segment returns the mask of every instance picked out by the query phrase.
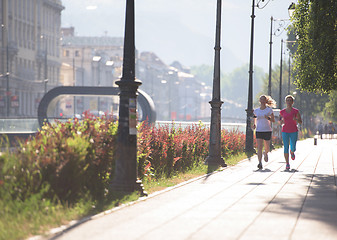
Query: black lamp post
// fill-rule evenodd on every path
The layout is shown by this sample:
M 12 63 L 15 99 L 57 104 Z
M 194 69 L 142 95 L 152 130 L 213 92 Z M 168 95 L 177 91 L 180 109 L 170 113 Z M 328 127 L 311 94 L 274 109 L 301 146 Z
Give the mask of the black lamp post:
M 282 76 L 283 68 L 282 70 L 283 66 L 283 39 L 281 39 L 281 49 L 280 66 L 280 72 L 279 89 L 279 103 L 278 105 L 279 109 L 282 109 Z
M 288 96 L 290 93 L 290 87 L 291 73 L 291 62 L 290 55 L 290 51 L 289 49 L 289 53 L 288 66 L 288 72 L 289 70 L 288 75 Z
M 100 86 L 101 82 L 100 83 L 101 79 L 101 66 L 102 56 L 101 58 L 100 54 L 95 54 L 95 55 L 92 60 L 93 60 L 94 63 L 95 61 L 96 68 L 96 72 L 95 76 L 96 78 L 97 86 Z M 98 95 L 97 100 L 97 109 L 98 115 L 100 118 L 100 98 Z
M 270 48 L 269 67 L 269 76 L 268 91 L 268 95 L 271 95 L 271 77 L 272 57 L 272 41 L 273 29 L 272 27 L 273 21 L 275 21 L 279 20 L 283 22 L 285 21 L 289 21 L 291 19 L 279 19 L 275 20 L 271 16 L 270 40 Z M 281 53 L 280 72 L 280 76 L 279 95 L 279 102 L 278 106 L 280 110 L 282 106 L 282 101 L 281 97 L 282 91 L 282 64 L 283 44 L 283 38 L 281 41 Z M 291 18 L 294 13 L 295 9 L 295 3 L 292 2 L 289 6 L 288 9 L 288 13 L 290 18 Z M 289 61 L 289 72 L 288 93 L 290 90 L 290 58 Z M 280 24 L 280 26 L 276 31 L 280 31 L 280 28 L 286 29 L 285 28 L 287 27 Z
M 269 43 L 270 47 L 269 54 L 269 72 L 268 91 L 268 95 L 271 96 L 271 88 L 272 80 L 271 82 L 272 74 L 272 51 L 273 39 L 273 35 L 278 36 L 285 30 L 288 25 L 285 24 L 285 22 L 291 20 L 289 19 L 274 19 L 272 15 L 271 17 L 270 35 L 270 39 Z M 276 21 L 280 21 L 279 27 L 273 33 L 273 22 Z M 290 11 L 289 9 L 289 13 L 290 15 Z M 278 34 L 275 33 L 279 32 L 278 33 Z
M 211 106 L 211 119 L 210 134 L 209 151 L 209 155 L 206 159 L 205 163 L 209 166 L 220 166 L 225 167 L 227 166 L 221 156 L 221 106 L 223 102 L 220 99 L 220 49 L 221 51 L 220 43 L 221 21 L 221 10 L 222 0 L 217 0 L 216 28 L 215 51 L 214 68 L 213 83 L 213 87 L 212 100 L 209 102 Z
M 125 28 L 123 62 L 123 71 L 121 80 L 116 82 L 120 89 L 119 121 L 118 130 L 116 154 L 115 176 L 111 185 L 111 189 L 115 191 L 128 192 L 138 191 L 143 195 L 147 195 L 144 191 L 143 186 L 140 180 L 137 180 L 137 147 L 136 110 L 137 88 L 141 85 L 141 81 L 135 79 L 135 35 L 134 0 L 126 0 L 126 13 Z
M 3 39 L 2 44 L 3 50 L 6 46 L 6 53 L 4 54 L 2 54 L 3 68 L 3 72 L 2 77 L 5 77 L 6 79 L 6 116 L 8 117 L 10 114 L 10 97 L 9 78 L 9 35 L 6 27 L 4 23 L 1 24 Z M 5 64 L 5 60 L 6 62 L 6 67 Z M 6 56 L 6 60 L 4 59 Z
M 269 56 L 269 72 L 268 89 L 268 95 L 271 96 L 271 83 L 272 67 L 272 48 L 273 40 L 272 42 L 273 30 L 273 16 L 271 16 L 271 20 L 270 33 L 270 39 L 269 43 L 270 47 Z
M 8 33 L 7 31 L 7 35 L 6 52 L 6 108 L 7 118 L 10 114 L 10 94 L 11 96 L 9 85 L 9 53 L 9 42 Z
M 48 54 L 47 44 L 47 40 L 45 36 L 43 35 L 41 35 L 40 38 L 41 38 L 41 42 L 45 43 L 44 44 L 45 49 L 44 52 L 44 81 L 43 79 L 44 83 L 44 92 L 46 95 L 47 90 L 48 78 L 48 58 L 47 54 Z
M 254 153 L 255 151 L 254 147 L 253 146 L 253 131 L 251 127 L 251 122 L 253 115 L 253 110 L 252 106 L 253 98 L 253 57 L 254 35 L 254 22 L 255 16 L 254 12 L 255 8 L 255 0 L 252 0 L 252 5 L 251 26 L 251 32 L 250 49 L 250 53 L 249 72 L 249 76 L 248 97 L 248 102 L 246 111 L 247 115 L 246 124 L 246 134 L 245 151 L 248 153 Z

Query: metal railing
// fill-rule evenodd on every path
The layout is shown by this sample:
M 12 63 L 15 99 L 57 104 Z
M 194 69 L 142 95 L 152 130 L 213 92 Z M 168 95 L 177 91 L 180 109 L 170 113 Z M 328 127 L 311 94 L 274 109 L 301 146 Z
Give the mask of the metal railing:
M 38 118 L 26 118 L 22 119 L 8 118 L 5 119 L 0 119 L 0 134 L 4 134 L 27 133 L 36 133 L 39 128 Z M 201 122 L 203 121 L 196 122 L 174 121 L 156 121 L 155 124 L 157 126 L 167 126 L 174 127 L 172 126 L 184 128 L 193 125 L 197 125 L 201 124 L 206 127 L 210 127 L 210 122 Z M 221 123 L 221 129 L 233 130 L 244 131 L 246 123 L 229 123 Z M 70 118 L 50 118 L 50 121 L 53 122 L 57 120 L 60 121 L 66 121 Z
M 204 126 L 209 128 L 210 126 L 210 122 L 201 122 L 203 121 L 195 122 L 176 121 L 156 121 L 156 126 L 167 126 L 174 127 L 172 126 L 184 128 L 193 125 L 197 125 L 201 124 Z M 221 125 L 221 129 L 232 130 L 237 130 L 242 132 L 244 131 L 246 127 L 246 123 L 234 123 L 222 122 Z

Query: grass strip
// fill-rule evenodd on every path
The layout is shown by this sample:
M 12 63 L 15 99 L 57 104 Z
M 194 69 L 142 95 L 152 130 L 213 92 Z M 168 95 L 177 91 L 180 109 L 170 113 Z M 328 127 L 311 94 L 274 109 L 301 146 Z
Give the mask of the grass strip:
M 40 194 L 36 194 L 23 202 L 19 200 L 13 201 L 0 200 L 0 240 L 17 239 L 26 239 L 33 236 L 46 234 L 50 229 L 64 225 L 75 219 L 79 219 L 99 213 L 106 210 L 111 209 L 122 204 L 137 200 L 139 197 L 136 193 L 126 195 L 122 195 L 118 194 L 108 195 L 107 198 L 100 202 L 92 201 L 89 197 L 82 199 L 73 206 L 58 202 L 45 199 Z M 183 173 L 176 173 L 170 178 L 165 178 L 148 181 L 143 182 L 145 190 L 150 194 L 178 184 L 183 182 L 206 174 L 208 170 L 206 165 L 201 164 L 194 167 L 188 171 Z M 231 157 L 225 160 L 229 166 L 234 165 L 246 157 L 244 153 Z

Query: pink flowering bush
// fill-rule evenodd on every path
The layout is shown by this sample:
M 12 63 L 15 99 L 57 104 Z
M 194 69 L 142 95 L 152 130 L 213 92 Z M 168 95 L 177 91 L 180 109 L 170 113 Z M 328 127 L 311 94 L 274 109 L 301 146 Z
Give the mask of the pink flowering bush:
M 5 186 L 14 186 L 11 192 L 13 198 L 24 199 L 33 193 L 39 192 L 45 186 L 49 186 L 46 195 L 50 197 L 55 197 L 60 200 L 73 201 L 88 192 L 93 196 L 97 197 L 102 197 L 108 185 L 109 177 L 114 167 L 114 157 L 117 127 L 116 123 L 106 117 L 98 118 L 87 114 L 83 121 L 79 121 L 78 119 L 70 120 L 64 123 L 60 122 L 50 125 L 46 125 L 33 137 L 26 142 L 21 144 L 21 147 L 13 154 L 6 154 L 12 161 L 6 161 L 4 168 L 2 170 L 7 177 L 7 181 L 5 181 Z M 4 154 L 0 159 L 6 159 Z
M 209 153 L 209 143 L 210 133 L 209 128 L 207 128 L 201 124 L 194 124 L 183 129 L 179 126 L 170 127 L 169 125 L 162 127 L 157 127 L 146 124 L 142 124 L 139 129 L 138 142 L 138 174 L 140 178 L 153 179 L 151 178 L 169 177 L 176 172 L 183 172 L 188 170 L 199 164 L 203 164 Z M 222 156 L 227 158 L 227 157 L 238 154 L 244 150 L 245 135 L 237 130 L 227 131 L 229 130 L 222 130 L 221 138 Z
M 116 144 L 118 123 L 106 116 L 100 118 L 88 114 L 81 120 L 75 119 L 43 126 L 39 132 L 21 145 L 15 153 L 7 152 L 0 155 L 0 197 L 23 200 L 28 198 L 33 194 L 43 192 L 43 196 L 52 199 L 70 202 L 75 202 L 80 198 L 89 195 L 98 200 L 105 197 L 114 174 Z M 209 129 L 200 123 L 184 128 L 177 126 L 170 126 L 156 127 L 146 123 L 141 123 L 138 128 L 138 147 L 137 151 L 138 175 L 140 179 L 155 180 L 162 177 L 171 177 L 174 173 L 186 171 L 204 162 L 209 153 Z M 244 147 L 244 134 L 240 132 L 223 130 L 221 138 L 222 154 L 224 158 L 242 152 Z

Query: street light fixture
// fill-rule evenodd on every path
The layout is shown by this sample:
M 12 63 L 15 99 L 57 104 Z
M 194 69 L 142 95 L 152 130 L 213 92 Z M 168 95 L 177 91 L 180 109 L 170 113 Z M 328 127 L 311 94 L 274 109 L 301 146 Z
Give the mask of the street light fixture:
M 246 121 L 246 135 L 245 148 L 245 152 L 250 154 L 255 153 L 255 150 L 253 144 L 253 131 L 251 127 L 251 123 L 253 116 L 253 105 L 252 107 L 253 101 L 253 57 L 254 35 L 254 27 L 255 11 L 255 7 L 257 7 L 261 9 L 265 7 L 270 1 L 268 1 L 261 8 L 259 5 L 260 2 L 264 2 L 264 0 L 258 0 L 257 5 L 255 5 L 255 0 L 252 0 L 252 4 L 251 25 L 251 29 L 250 50 L 249 71 L 249 75 L 248 96 L 248 100 L 246 112 L 247 116 Z
M 97 86 L 100 86 L 101 82 L 100 84 L 101 77 L 100 70 L 101 70 L 100 68 L 100 64 L 102 57 L 98 55 L 94 55 L 96 56 L 93 56 L 92 61 L 96 63 L 97 67 L 96 68 L 96 73 L 97 71 L 96 76 Z M 97 109 L 98 115 L 100 118 L 100 98 L 98 95 L 97 100 Z
M 211 106 L 211 121 L 210 132 L 209 151 L 209 155 L 206 159 L 205 163 L 207 163 L 209 167 L 212 166 L 219 166 L 226 167 L 227 165 L 224 160 L 221 156 L 221 106 L 223 102 L 220 99 L 220 54 L 221 46 L 220 48 L 221 25 L 221 6 L 222 2 L 221 0 L 217 0 L 216 28 L 216 32 L 215 47 L 214 46 L 215 53 L 214 64 L 213 87 L 212 100 L 209 102 Z
M 99 62 L 101 60 L 101 56 L 93 56 L 93 59 L 91 59 L 95 62 Z
M 272 82 L 271 80 L 272 76 L 272 49 L 273 39 L 273 35 L 278 36 L 285 30 L 288 25 L 285 25 L 285 21 L 289 21 L 291 19 L 274 19 L 272 15 L 271 17 L 270 34 L 270 39 L 269 43 L 270 47 L 269 54 L 269 70 L 268 89 L 268 95 L 271 96 L 272 96 L 271 88 Z M 273 33 L 273 22 L 277 22 L 275 21 L 280 21 L 279 26 Z
M 109 60 L 107 61 L 106 62 L 106 66 L 111 67 L 114 65 L 114 61 Z
M 288 96 L 290 93 L 290 87 L 291 73 L 291 54 L 289 49 L 288 48 L 289 52 L 288 67 Z
M 271 85 L 272 67 L 272 43 L 273 45 L 272 36 L 277 34 L 275 33 L 281 31 L 280 34 L 282 33 L 281 29 L 285 30 L 288 25 L 284 25 L 285 20 L 286 21 L 290 21 L 290 19 L 274 19 L 272 15 L 271 17 L 271 21 L 270 34 L 270 43 L 269 41 L 270 46 L 269 63 L 269 72 L 268 91 L 268 95 L 271 96 Z M 292 17 L 295 11 L 295 3 L 292 2 L 289 6 L 288 9 L 288 14 L 290 18 Z M 273 34 L 273 22 L 276 21 L 281 21 L 280 25 L 279 26 Z
M 47 89 L 48 79 L 44 79 L 44 93 L 46 94 L 47 93 Z
M 9 79 L 10 75 L 9 66 L 9 35 L 7 30 L 5 24 L 1 24 L 2 29 L 3 41 L 3 45 L 4 47 L 6 43 L 6 71 L 4 66 L 3 69 L 4 71 L 5 69 L 6 73 L 2 75 L 6 77 L 6 116 L 9 117 L 10 113 L 10 98 L 11 92 L 10 94 Z M 5 62 L 3 58 L 3 63 Z M 1 55 L 4 56 L 4 55 L 5 54 Z
M 251 127 L 251 122 L 253 115 L 253 110 L 252 106 L 253 98 L 253 57 L 254 35 L 254 25 L 255 13 L 254 15 L 255 7 L 255 0 L 252 0 L 252 4 L 251 25 L 251 31 L 250 48 L 250 52 L 249 73 L 249 77 L 248 96 L 248 100 L 246 112 L 247 116 L 246 121 L 246 132 L 245 151 L 248 153 L 254 153 L 255 151 L 254 147 L 253 146 L 253 131 Z
M 251 25 L 251 34 L 250 55 L 249 72 L 249 76 L 248 99 L 248 105 L 246 110 L 247 114 L 246 125 L 246 142 L 245 151 L 248 153 L 254 153 L 255 151 L 254 147 L 253 146 L 253 131 L 251 128 L 251 122 L 253 115 L 252 103 L 253 101 L 252 97 L 253 91 L 253 49 L 254 43 L 253 45 L 254 37 L 254 22 L 255 14 L 254 16 L 255 4 L 255 0 L 252 0 L 252 4 Z M 271 95 L 271 65 L 272 33 L 272 29 L 273 17 L 271 17 L 271 24 L 270 47 L 270 51 L 269 72 L 268 95 Z M 288 10 L 290 16 L 291 15 L 295 7 L 295 3 L 293 3 L 289 6 Z M 259 8 L 259 4 L 261 1 L 264 2 L 264 0 L 258 0 L 258 2 L 256 6 Z M 263 6 L 265 7 L 269 2 L 269 1 Z
M 119 121 L 118 125 L 117 142 L 116 154 L 115 175 L 111 187 L 112 190 L 124 192 L 129 192 L 137 191 L 141 193 L 141 195 L 147 195 L 143 188 L 141 180 L 137 180 L 137 144 L 136 113 L 137 88 L 141 85 L 141 81 L 135 79 L 135 33 L 134 0 L 126 0 L 125 32 L 124 39 L 123 62 L 123 69 L 122 78 L 116 82 L 120 89 Z
M 44 87 L 45 87 L 44 91 L 45 95 L 47 92 L 48 76 L 48 58 L 47 54 L 48 54 L 47 44 L 47 40 L 45 36 L 46 35 L 42 35 L 40 36 L 41 42 L 44 42 L 44 48 L 45 46 L 44 55 Z
M 288 13 L 290 17 L 290 19 L 293 15 L 295 11 L 296 5 L 293 1 L 289 6 L 288 9 Z
M 279 102 L 278 106 L 280 110 L 282 107 L 282 80 L 283 64 L 283 39 L 281 39 L 281 49 L 280 66 L 280 71 L 279 88 Z
M 278 106 L 280 110 L 282 107 L 282 81 L 283 63 L 283 39 L 281 39 L 281 49 L 280 66 L 280 73 L 279 90 L 279 102 Z M 295 4 L 293 3 L 292 2 L 288 8 L 288 13 L 291 18 L 295 10 Z M 288 91 L 289 93 L 290 83 L 290 59 L 289 61 L 289 84 Z M 289 42 L 294 42 L 292 41 L 286 41 Z

